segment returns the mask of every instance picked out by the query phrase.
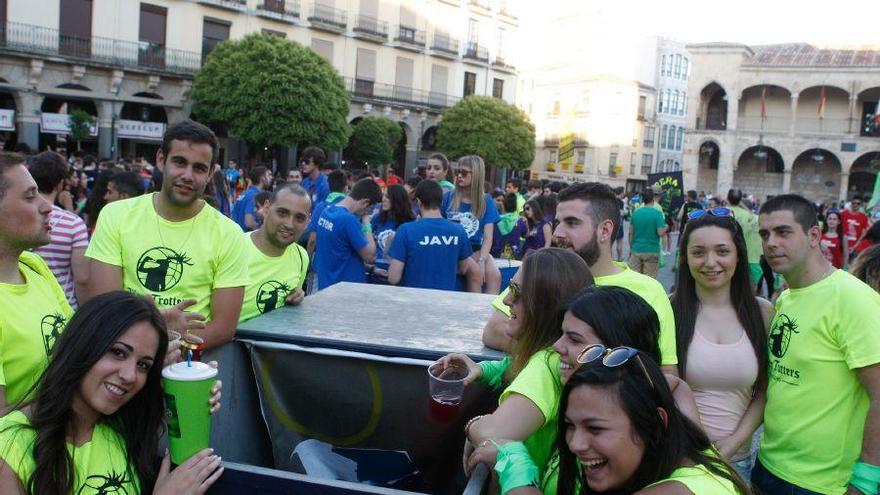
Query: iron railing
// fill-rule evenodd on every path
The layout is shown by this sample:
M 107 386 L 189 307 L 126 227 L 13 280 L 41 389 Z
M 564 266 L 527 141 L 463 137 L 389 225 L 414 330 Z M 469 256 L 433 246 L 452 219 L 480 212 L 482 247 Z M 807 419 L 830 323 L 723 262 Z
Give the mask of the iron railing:
M 508 63 L 505 56 L 502 54 L 497 54 L 491 65 L 504 69 L 513 70 L 515 67 Z
M 388 39 L 387 38 L 388 34 L 388 23 L 373 17 L 364 15 L 358 15 L 355 26 L 353 30 L 356 33 L 361 33 Z
M 459 45 L 459 41 L 445 34 L 439 33 L 435 33 L 433 37 L 433 41 L 431 46 L 431 50 L 445 52 L 454 55 L 458 55 Z
M 300 5 L 298 0 L 267 0 L 257 5 L 257 13 L 268 17 L 284 19 L 285 18 L 298 18 L 300 15 Z
M 486 63 L 488 63 L 489 59 L 489 54 L 487 49 L 483 47 L 479 46 L 479 44 L 471 42 L 468 42 L 464 55 L 464 58 L 466 58 Z
M 396 36 L 394 37 L 394 41 L 424 47 L 426 43 L 426 39 L 425 32 L 405 25 L 399 25 L 396 31 Z
M 344 30 L 347 26 L 347 13 L 345 10 L 337 9 L 318 4 L 312 6 L 311 16 L 310 14 L 307 20 L 313 23 L 317 23 L 337 27 Z
M 215 6 L 221 8 L 239 11 L 247 9 L 246 0 L 198 0 L 198 3 Z
M 0 24 L 0 51 L 8 51 L 46 56 L 58 56 L 91 62 L 123 67 L 157 69 L 170 72 L 191 74 L 200 68 L 202 58 L 200 53 L 167 48 L 163 45 L 144 41 L 140 42 L 128 41 L 99 37 L 83 37 L 61 33 L 58 29 L 12 22 L 8 22 L 4 25 Z
M 425 91 L 403 86 L 378 83 L 363 79 L 345 78 L 346 90 L 355 98 L 365 99 L 371 102 L 382 104 L 393 104 L 408 105 L 436 109 L 444 109 L 454 105 L 461 99 L 456 96 L 433 92 Z

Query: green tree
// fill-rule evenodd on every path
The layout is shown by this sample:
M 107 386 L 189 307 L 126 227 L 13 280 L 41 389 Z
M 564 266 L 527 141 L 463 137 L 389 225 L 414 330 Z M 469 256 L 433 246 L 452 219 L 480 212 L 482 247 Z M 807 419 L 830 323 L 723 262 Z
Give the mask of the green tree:
M 453 107 L 445 111 L 437 132 L 437 148 L 451 159 L 457 159 L 462 156 L 473 154 L 480 155 L 488 166 L 510 168 L 518 170 L 528 168 L 534 159 L 535 149 L 535 131 L 534 126 L 520 109 L 500 99 L 482 96 L 471 96 L 462 100 Z
M 293 41 L 267 34 L 251 34 L 239 40 L 221 42 L 208 57 L 202 69 L 195 75 L 192 93 L 194 115 L 209 122 L 224 125 L 228 131 L 254 145 L 257 150 L 265 146 L 317 145 L 327 149 L 340 149 L 347 143 L 352 128 L 347 121 L 350 98 L 339 75 L 330 63 L 311 50 Z
M 77 144 L 77 150 L 81 150 L 81 141 L 88 139 L 91 135 L 91 127 L 96 123 L 97 119 L 82 109 L 74 109 L 69 114 L 69 135 Z
M 351 156 L 354 160 L 374 165 L 389 164 L 394 161 L 394 152 L 402 137 L 403 132 L 400 126 L 394 121 L 381 117 L 365 117 L 356 124 L 349 145 Z

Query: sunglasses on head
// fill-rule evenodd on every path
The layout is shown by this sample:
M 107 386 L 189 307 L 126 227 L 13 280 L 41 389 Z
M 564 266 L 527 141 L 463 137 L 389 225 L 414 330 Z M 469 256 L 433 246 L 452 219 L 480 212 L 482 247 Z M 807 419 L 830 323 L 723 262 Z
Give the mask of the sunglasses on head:
M 724 217 L 725 216 L 732 216 L 732 213 L 730 209 L 723 207 L 716 207 L 709 209 L 703 209 L 694 211 L 688 214 L 688 219 L 693 220 L 701 217 L 707 214 L 714 216 Z
M 602 364 L 610 368 L 620 367 L 634 357 L 648 382 L 653 390 L 655 387 L 653 381 L 647 371 L 637 349 L 625 346 L 621 346 L 610 349 L 601 344 L 595 344 L 585 347 L 577 358 L 577 362 L 581 365 L 585 364 L 601 359 Z

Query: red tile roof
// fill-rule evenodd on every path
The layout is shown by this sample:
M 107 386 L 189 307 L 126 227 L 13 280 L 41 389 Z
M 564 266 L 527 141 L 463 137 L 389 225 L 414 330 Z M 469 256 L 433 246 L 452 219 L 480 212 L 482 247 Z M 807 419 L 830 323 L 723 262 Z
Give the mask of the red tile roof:
M 880 47 L 862 47 L 850 49 L 819 48 L 806 43 L 793 43 L 786 44 L 751 46 L 754 54 L 746 64 L 752 65 L 771 66 L 815 66 L 838 67 L 880 67 Z

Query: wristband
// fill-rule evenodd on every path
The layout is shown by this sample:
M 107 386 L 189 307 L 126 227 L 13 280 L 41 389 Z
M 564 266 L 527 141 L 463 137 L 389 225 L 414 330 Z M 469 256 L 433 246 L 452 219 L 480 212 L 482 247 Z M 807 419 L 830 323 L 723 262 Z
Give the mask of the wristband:
M 372 233 L 372 228 L 371 224 L 365 224 L 363 225 L 362 225 L 361 229 L 363 233 Z
M 497 389 L 501 387 L 503 380 L 503 376 L 510 364 L 510 357 L 506 357 L 499 361 L 481 361 L 478 365 L 482 371 L 481 376 L 478 381 L 482 383 L 486 384 L 495 389 Z
M 522 442 L 510 442 L 501 446 L 493 441 L 498 449 L 496 463 L 494 468 L 498 476 L 501 494 L 505 495 L 513 489 L 528 486 L 538 486 L 538 470 L 529 455 L 528 451 Z
M 862 462 L 857 462 L 852 469 L 852 475 L 848 483 L 866 495 L 873 495 L 877 494 L 880 487 L 880 467 Z

